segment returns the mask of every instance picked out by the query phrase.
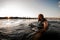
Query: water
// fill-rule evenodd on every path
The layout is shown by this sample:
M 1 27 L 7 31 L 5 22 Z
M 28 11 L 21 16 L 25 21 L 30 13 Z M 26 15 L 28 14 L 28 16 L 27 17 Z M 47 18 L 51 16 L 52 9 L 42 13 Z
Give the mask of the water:
M 16 39 L 16 40 L 19 39 L 22 40 L 24 37 L 26 40 L 29 40 L 25 38 L 27 34 L 28 38 L 32 39 L 30 37 L 31 37 L 31 35 L 33 35 L 35 32 L 34 32 L 31 30 L 31 27 L 28 25 L 32 23 L 36 23 L 37 22 L 37 19 L 9 19 L 8 21 L 7 19 L 2 19 L 0 20 L 0 35 L 4 35 L 2 36 L 3 38 L 1 38 L 1 36 L 0 36 L 1 40 L 13 40 L 14 39 L 15 40 Z M 57 32 L 60 35 L 60 20 L 48 20 L 48 21 L 50 25 L 49 25 L 49 28 L 48 29 L 47 32 Z M 30 36 L 29 35 L 30 35 Z M 5 37 L 4 37 L 5 36 Z M 60 37 L 60 36 L 59 36 Z M 17 37 L 18 37 L 18 38 Z M 17 38 L 17 39 L 16 39 Z

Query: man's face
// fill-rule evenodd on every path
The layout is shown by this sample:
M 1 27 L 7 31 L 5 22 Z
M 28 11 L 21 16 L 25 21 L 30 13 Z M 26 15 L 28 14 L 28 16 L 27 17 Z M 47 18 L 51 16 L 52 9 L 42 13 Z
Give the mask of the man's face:
M 42 16 L 38 16 L 38 19 L 42 19 Z

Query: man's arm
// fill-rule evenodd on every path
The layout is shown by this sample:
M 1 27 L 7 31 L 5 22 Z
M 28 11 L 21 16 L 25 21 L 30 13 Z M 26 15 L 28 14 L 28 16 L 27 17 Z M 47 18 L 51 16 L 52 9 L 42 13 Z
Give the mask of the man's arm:
M 46 31 L 48 27 L 48 22 L 46 21 L 44 21 L 44 31 Z

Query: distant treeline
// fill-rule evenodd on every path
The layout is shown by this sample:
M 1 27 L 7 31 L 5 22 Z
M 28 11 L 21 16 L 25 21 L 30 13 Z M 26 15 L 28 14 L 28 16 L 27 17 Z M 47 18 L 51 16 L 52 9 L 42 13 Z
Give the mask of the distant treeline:
M 0 19 L 36 19 L 38 18 L 26 17 L 0 17 Z M 55 19 L 53 20 L 57 19 L 55 20 L 60 20 L 60 18 L 45 18 L 48 19 Z
M 37 18 L 25 17 L 0 17 L 0 19 L 37 19 Z

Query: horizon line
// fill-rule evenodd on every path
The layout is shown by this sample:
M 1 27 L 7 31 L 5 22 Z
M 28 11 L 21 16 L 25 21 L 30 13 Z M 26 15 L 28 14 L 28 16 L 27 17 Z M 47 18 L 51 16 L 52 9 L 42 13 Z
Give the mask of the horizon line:
M 0 19 L 37 19 L 37 17 L 0 17 Z M 46 17 L 44 18 L 51 19 L 60 19 L 60 18 L 54 17 Z

